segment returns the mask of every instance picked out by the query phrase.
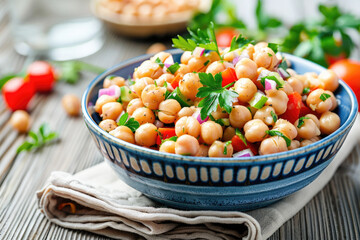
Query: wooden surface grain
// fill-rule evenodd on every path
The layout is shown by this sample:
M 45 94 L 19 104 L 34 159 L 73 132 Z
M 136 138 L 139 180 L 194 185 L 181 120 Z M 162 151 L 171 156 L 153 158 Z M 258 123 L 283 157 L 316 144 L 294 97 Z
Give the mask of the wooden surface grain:
M 52 171 L 66 171 L 72 173 L 78 172 L 102 161 L 102 158 L 91 138 L 81 117 L 75 118 L 68 118 L 61 107 L 61 97 L 67 93 L 73 93 L 80 97 L 94 75 L 84 74 L 78 84 L 72 85 L 57 83 L 54 91 L 50 94 L 37 94 L 31 104 L 30 111 L 32 119 L 32 128 L 37 130 L 41 123 L 48 122 L 51 128 L 59 133 L 60 141 L 33 153 L 22 153 L 16 156 L 16 148 L 24 141 L 25 136 L 17 133 L 7 124 L 10 114 L 1 97 L 0 104 L 0 239 L 108 239 L 88 232 L 65 229 L 49 222 L 38 210 L 35 196 L 35 192 L 41 188 Z M 360 233 L 360 146 L 357 146 L 326 187 L 296 215 L 282 226 L 270 239 L 360 239 Z M 124 60 L 144 53 L 152 41 L 138 41 L 122 38 L 108 33 L 105 45 L 101 51 L 82 60 L 107 68 Z M 0 74 L 21 70 L 27 59 L 16 54 L 11 46 L 7 19 L 0 20 Z

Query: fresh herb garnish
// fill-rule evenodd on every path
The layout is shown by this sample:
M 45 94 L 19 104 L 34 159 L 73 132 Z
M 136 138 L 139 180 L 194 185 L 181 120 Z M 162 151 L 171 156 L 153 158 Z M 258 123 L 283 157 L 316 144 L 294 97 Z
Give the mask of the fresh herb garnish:
M 273 43 L 268 43 L 268 47 L 274 51 L 274 53 L 277 53 L 279 48 L 279 44 Z
M 210 60 L 207 60 L 204 64 L 204 66 L 207 66 L 210 62 Z
M 53 62 L 55 66 L 59 67 L 60 69 L 60 75 L 59 79 L 62 81 L 72 84 L 74 84 L 79 80 L 81 71 L 86 71 L 91 72 L 96 74 L 100 74 L 106 70 L 106 69 L 87 63 L 81 61 L 73 60 L 74 61 L 57 62 Z
M 275 124 L 278 119 L 277 115 L 272 111 L 270 113 L 273 119 L 273 120 Z
M 239 37 L 234 36 L 232 39 L 229 52 L 233 51 L 240 48 L 241 49 L 245 48 L 246 46 L 252 42 L 252 41 L 246 38 L 245 38 L 241 35 L 237 36 Z
M 225 144 L 223 154 L 226 155 L 227 155 L 227 146 L 231 144 L 233 142 L 231 141 L 227 141 Z
M 244 136 L 238 128 L 236 128 L 235 133 L 243 142 L 245 145 L 246 146 L 247 146 L 247 142 L 245 137 Z
M 174 63 L 174 64 L 170 66 L 167 68 L 167 72 L 169 72 L 173 74 L 175 74 L 175 73 L 180 67 L 181 66 L 177 63 Z
M 267 130 L 266 133 L 267 134 L 271 136 L 277 136 L 282 137 L 285 141 L 287 145 L 288 148 L 291 144 L 291 140 L 282 133 L 280 131 L 274 130 Z
M 285 82 L 284 81 L 280 81 L 276 76 L 264 76 L 266 77 L 262 77 L 260 81 L 263 86 L 265 87 L 265 79 L 267 79 L 272 80 L 276 82 L 276 89 L 283 88 Z
M 300 117 L 299 120 L 297 127 L 297 128 L 301 128 L 304 123 L 305 118 L 306 119 L 311 119 L 308 117 Z
M 310 88 L 306 87 L 305 89 L 304 87 L 302 94 L 308 94 L 310 92 Z
M 172 141 L 176 142 L 178 138 L 178 136 L 172 136 L 172 137 L 165 139 L 161 139 L 161 143 L 163 143 L 167 141 Z
M 117 124 L 119 125 L 117 126 L 125 126 L 129 128 L 130 128 L 131 131 L 134 132 L 139 128 L 140 124 L 140 123 L 133 118 L 129 118 L 128 120 L 129 115 L 128 113 L 124 113 L 120 118 Z
M 326 93 L 324 93 L 320 95 L 320 99 L 323 101 L 326 101 L 329 97 L 330 99 L 331 95 Z
M 222 87 L 222 77 L 221 73 L 216 74 L 215 77 L 209 73 L 199 73 L 200 82 L 204 85 L 201 87 L 195 97 L 204 98 L 197 106 L 202 108 L 200 112 L 202 121 L 213 112 L 217 110 L 217 106 L 220 105 L 221 108 L 225 109 L 226 113 L 231 113 L 232 109 L 232 104 L 235 100 L 238 95 L 235 91 L 226 89 L 235 83 L 231 83 L 224 87 Z
M 17 148 L 17 153 L 19 153 L 23 151 L 30 151 L 34 149 L 38 149 L 42 147 L 46 144 L 50 142 L 58 137 L 58 135 L 56 132 L 50 131 L 48 124 L 44 123 L 39 128 L 38 132 L 36 133 L 32 131 L 30 131 L 28 135 L 33 140 L 31 141 L 26 141 L 21 145 Z
M 155 63 L 159 64 L 159 65 L 162 69 L 164 67 L 164 63 L 161 61 L 159 57 L 155 60 Z

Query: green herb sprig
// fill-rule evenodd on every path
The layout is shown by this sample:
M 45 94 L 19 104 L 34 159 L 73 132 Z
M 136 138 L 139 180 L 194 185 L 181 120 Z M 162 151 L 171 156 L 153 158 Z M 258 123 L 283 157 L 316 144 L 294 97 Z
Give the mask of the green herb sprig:
M 124 113 L 120 118 L 117 124 L 119 125 L 117 126 L 125 126 L 129 128 L 130 128 L 131 131 L 134 132 L 140 127 L 140 123 L 133 118 L 129 118 L 129 114 L 128 113 Z
M 324 93 L 320 95 L 320 99 L 323 101 L 326 101 L 329 97 L 330 99 L 331 95 L 326 93 Z
M 277 136 L 282 137 L 285 141 L 287 145 L 288 148 L 291 144 L 291 139 L 290 139 L 284 135 L 284 134 L 279 131 L 275 130 L 267 130 L 266 133 L 267 134 L 271 136 Z
M 301 128 L 305 122 L 303 121 L 306 119 L 311 119 L 308 117 L 300 117 L 299 120 L 297 127 L 297 128 Z

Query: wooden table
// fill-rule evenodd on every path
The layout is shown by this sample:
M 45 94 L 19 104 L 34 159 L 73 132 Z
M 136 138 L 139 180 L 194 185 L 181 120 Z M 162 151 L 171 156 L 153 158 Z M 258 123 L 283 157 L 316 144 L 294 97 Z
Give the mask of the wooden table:
M 16 149 L 25 140 L 25 135 L 18 134 L 7 123 L 11 113 L 5 106 L 4 102 L 0 98 L 0 239 L 106 239 L 88 232 L 65 229 L 49 222 L 38 210 L 35 196 L 35 192 L 41 188 L 52 171 L 64 171 L 72 173 L 78 172 L 102 161 L 102 158 L 91 138 L 81 117 L 75 118 L 68 118 L 61 106 L 61 97 L 67 93 L 74 93 L 80 97 L 94 75 L 84 74 L 81 80 L 75 86 L 59 82 L 51 94 L 37 94 L 31 104 L 30 111 L 32 119 L 32 128 L 37 130 L 41 123 L 48 122 L 51 128 L 59 133 L 60 141 L 37 152 L 16 154 Z M 359 165 L 360 155 L 360 146 L 357 146 L 351 155 L 337 172 L 329 184 L 295 216 L 283 225 L 270 239 L 360 239 L 360 169 Z M 101 51 L 83 60 L 106 68 L 127 59 L 144 53 L 152 41 L 136 41 L 123 38 L 108 33 L 105 45 Z M 21 70 L 26 59 L 16 54 L 12 48 L 6 21 L 0 25 L 0 74 Z

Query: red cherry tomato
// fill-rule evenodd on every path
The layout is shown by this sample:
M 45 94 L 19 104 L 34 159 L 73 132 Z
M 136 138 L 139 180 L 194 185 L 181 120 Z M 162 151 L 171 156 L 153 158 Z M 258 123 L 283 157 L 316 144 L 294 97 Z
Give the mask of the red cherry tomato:
M 170 138 L 174 136 L 176 136 L 175 129 L 176 128 L 159 128 L 158 130 L 158 134 L 156 142 L 157 145 L 160 145 L 161 144 L 161 140 L 164 140 Z
M 223 79 L 222 83 L 222 87 L 223 87 L 229 84 L 238 80 L 236 74 L 235 69 L 231 68 L 228 68 L 222 72 L 222 79 Z
M 9 108 L 14 111 L 19 110 L 26 110 L 28 104 L 34 95 L 35 93 L 35 89 L 32 83 L 28 79 L 24 79 L 20 77 L 15 77 L 7 82 L 3 87 L 2 89 L 2 93 L 5 101 L 8 107 Z
M 231 28 L 225 28 L 227 29 L 222 29 L 217 32 L 216 36 L 216 40 L 219 47 L 225 48 L 230 46 L 231 45 L 231 41 L 233 38 L 233 37 L 238 35 L 239 34 L 235 29 Z
M 280 114 L 280 118 L 285 119 L 294 124 L 294 123 L 299 117 L 301 109 L 302 98 L 300 94 L 296 92 L 295 92 L 288 95 L 289 100 L 288 101 L 287 108 L 286 112 L 281 115 Z
M 230 144 L 232 144 L 234 151 L 234 152 L 238 152 L 246 149 L 250 149 L 254 155 L 257 155 L 258 153 L 257 147 L 253 144 L 249 142 L 246 143 L 246 146 L 245 144 L 240 138 L 240 137 L 236 135 L 231 139 L 232 143 Z
M 34 84 L 36 91 L 43 92 L 48 92 L 52 90 L 55 80 L 55 76 L 53 67 L 48 63 L 43 61 L 36 61 L 29 65 L 27 72 L 29 79 Z
M 341 79 L 347 83 L 352 89 L 357 97 L 358 103 L 360 107 L 360 62 L 347 59 L 345 59 L 337 62 L 333 64 L 328 68 L 332 70 L 339 76 L 340 80 Z

